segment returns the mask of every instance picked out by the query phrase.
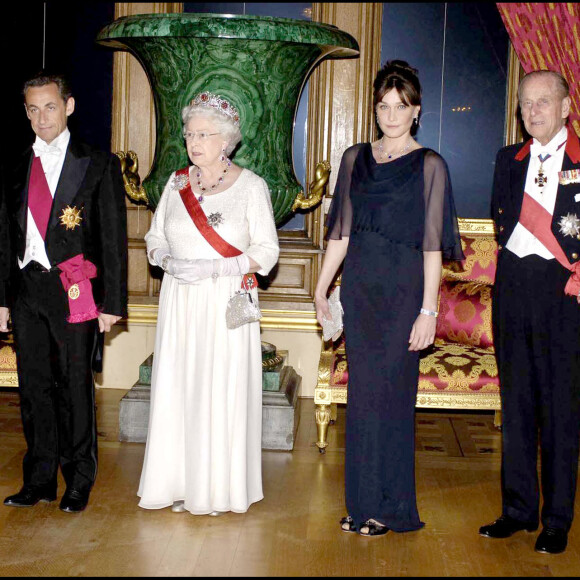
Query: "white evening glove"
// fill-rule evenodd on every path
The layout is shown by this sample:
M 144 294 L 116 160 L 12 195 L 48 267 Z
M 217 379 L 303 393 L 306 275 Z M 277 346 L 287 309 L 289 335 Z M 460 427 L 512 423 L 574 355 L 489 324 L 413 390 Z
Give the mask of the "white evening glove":
M 212 276 L 213 268 L 213 260 L 209 259 L 182 260 L 176 259 L 171 259 L 168 264 L 168 272 L 172 274 L 178 281 L 181 284 L 195 284 L 202 280 Z
M 250 260 L 248 256 L 242 253 L 241 255 L 229 258 L 218 259 L 214 260 L 214 268 L 213 273 L 214 277 L 243 275 L 248 273 L 250 269 Z
M 174 276 L 179 280 L 179 283 L 186 283 L 191 284 L 210 277 L 215 278 L 226 276 L 238 276 L 243 275 L 249 272 L 250 266 L 249 258 L 246 255 L 242 254 L 236 257 L 207 260 L 203 259 L 191 260 L 175 260 L 182 263 L 174 264 L 170 260 L 169 267 L 175 270 Z
M 155 248 L 149 252 L 150 260 L 158 266 L 163 268 L 164 264 L 163 265 L 163 260 L 167 255 L 169 260 L 170 257 L 171 259 L 171 255 L 168 247 L 158 247 L 160 248 Z
M 177 279 L 181 283 L 194 283 L 212 275 L 212 264 L 213 260 L 195 260 L 177 259 L 172 257 L 168 247 L 154 248 L 149 254 L 151 260 L 165 271 Z

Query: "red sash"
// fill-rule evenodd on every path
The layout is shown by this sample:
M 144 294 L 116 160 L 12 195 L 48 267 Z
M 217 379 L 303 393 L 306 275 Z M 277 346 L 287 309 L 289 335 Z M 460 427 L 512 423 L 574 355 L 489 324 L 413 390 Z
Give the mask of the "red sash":
M 524 192 L 524 197 L 519 222 L 539 240 L 554 256 L 559 263 L 572 273 L 565 287 L 565 293 L 574 296 L 578 296 L 580 291 L 580 261 L 571 264 L 551 230 L 552 216 L 549 212 L 528 194 Z
M 200 233 L 213 248 L 224 257 L 233 257 L 243 254 L 240 250 L 230 244 L 217 233 L 214 228 L 209 225 L 205 214 L 193 192 L 189 180 L 189 168 L 184 168 L 176 171 L 176 176 L 184 176 L 188 178 L 185 186 L 179 190 L 180 195 L 188 213 Z M 242 287 L 247 290 L 253 287 L 257 287 L 257 281 L 254 274 L 245 274 L 242 280 Z

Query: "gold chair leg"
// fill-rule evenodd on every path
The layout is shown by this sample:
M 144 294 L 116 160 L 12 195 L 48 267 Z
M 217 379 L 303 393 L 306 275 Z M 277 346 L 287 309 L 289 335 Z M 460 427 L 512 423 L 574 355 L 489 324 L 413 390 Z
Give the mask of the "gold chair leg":
M 496 410 L 494 414 L 494 425 L 497 429 L 501 429 L 502 423 L 502 414 L 501 410 Z
M 327 438 L 327 432 L 331 413 L 328 405 L 317 404 L 315 407 L 315 418 L 317 429 L 318 440 L 316 443 L 320 453 L 325 453 L 325 449 L 328 444 L 326 440 Z
M 337 419 L 337 403 L 331 403 L 330 408 L 330 425 L 334 425 Z

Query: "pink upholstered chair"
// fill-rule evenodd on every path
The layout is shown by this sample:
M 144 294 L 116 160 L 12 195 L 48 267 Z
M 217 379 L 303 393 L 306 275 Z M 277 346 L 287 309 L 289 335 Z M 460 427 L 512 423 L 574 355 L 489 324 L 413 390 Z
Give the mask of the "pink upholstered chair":
M 491 323 L 491 292 L 495 277 L 497 257 L 497 245 L 491 220 L 472 220 L 460 219 L 459 224 L 465 258 L 461 265 L 451 262 L 443 265 L 439 310 L 435 343 L 433 347 L 425 350 L 420 359 L 420 373 L 416 407 L 448 409 L 494 410 L 496 426 L 501 423 L 498 373 L 494 350 Z M 314 398 L 319 450 L 323 453 L 327 445 L 326 437 L 328 427 L 336 418 L 336 403 L 347 403 L 348 379 L 348 365 L 343 337 L 334 344 L 323 341 Z

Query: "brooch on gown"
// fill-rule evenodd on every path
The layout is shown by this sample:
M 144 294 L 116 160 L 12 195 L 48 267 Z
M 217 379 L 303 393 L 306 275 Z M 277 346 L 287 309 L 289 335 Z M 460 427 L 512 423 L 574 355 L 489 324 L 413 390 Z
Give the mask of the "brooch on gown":
M 208 225 L 215 228 L 224 223 L 224 219 L 221 213 L 219 212 L 216 212 L 212 213 L 208 216 L 207 221 Z
M 175 189 L 180 190 L 187 186 L 189 182 L 189 178 L 188 174 L 181 174 L 179 175 L 175 175 L 173 178 L 172 185 L 172 189 Z
M 565 216 L 562 216 L 558 224 L 560 227 L 560 232 L 566 236 L 570 236 L 574 237 L 580 234 L 580 219 L 574 214 L 569 213 Z

